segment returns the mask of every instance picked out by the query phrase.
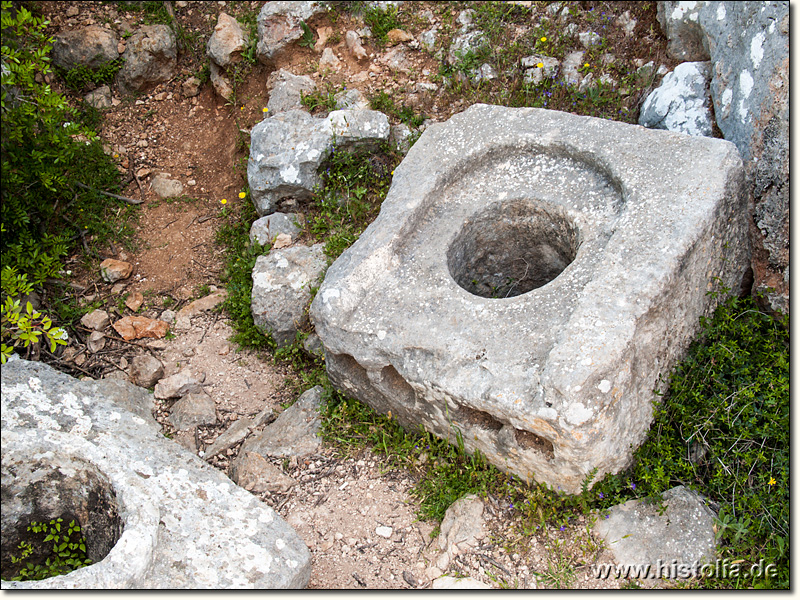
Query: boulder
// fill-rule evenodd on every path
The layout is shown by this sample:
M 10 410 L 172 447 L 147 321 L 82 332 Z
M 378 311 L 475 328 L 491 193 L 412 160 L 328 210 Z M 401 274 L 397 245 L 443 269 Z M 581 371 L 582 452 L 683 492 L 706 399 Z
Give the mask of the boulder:
M 708 86 L 711 74 L 711 63 L 707 62 L 681 63 L 664 78 L 660 85 L 647 96 L 640 110 L 639 124 L 646 127 L 679 132 L 697 136 L 712 136 L 712 119 Z
M 659 21 L 669 41 L 668 52 L 673 57 L 688 61 L 710 61 L 713 66 L 710 88 L 716 122 L 725 139 L 735 144 L 744 160 L 749 189 L 754 201 L 749 210 L 754 224 L 750 232 L 753 249 L 752 266 L 755 277 L 753 292 L 765 293 L 770 310 L 789 314 L 789 2 L 687 2 L 663 1 L 657 3 Z
M 241 448 L 240 455 L 255 453 L 262 456 L 285 457 L 295 456 L 299 459 L 316 452 L 321 443 L 318 433 L 320 426 L 320 419 L 319 410 L 323 388 L 319 386 L 315 386 L 302 394 L 295 403 L 278 416 L 276 420 L 261 432 L 247 439 Z
M 302 37 L 303 33 L 301 22 L 308 21 L 311 17 L 325 9 L 321 2 L 307 1 L 272 1 L 264 4 L 259 14 L 257 22 L 258 41 L 257 48 L 257 54 L 260 61 L 265 64 L 272 65 L 288 46 Z
M 309 313 L 325 349 L 327 374 L 336 387 L 414 430 L 420 426 L 454 443 L 460 438 L 468 451 L 479 450 L 491 463 L 513 474 L 576 493 L 594 468 L 596 478 L 625 468 L 650 427 L 655 390 L 663 391 L 664 377 L 683 356 L 698 330 L 700 317 L 709 316 L 729 291 L 738 292 L 747 268 L 748 250 L 742 163 L 735 146 L 722 140 L 684 135 L 542 109 L 475 105 L 444 123 L 429 126 L 396 170 L 379 218 L 329 267 Z
M 169 421 L 178 430 L 187 430 L 197 426 L 208 425 L 212 425 L 216 423 L 216 406 L 211 396 L 201 389 L 199 392 L 192 392 L 183 396 L 171 407 Z
M 661 502 L 648 499 L 632 500 L 613 507 L 598 517 L 593 532 L 611 552 L 618 565 L 650 565 L 650 578 L 667 578 L 674 579 L 680 575 L 670 569 L 694 567 L 696 577 L 700 566 L 713 562 L 716 556 L 715 523 L 716 515 L 698 495 L 682 485 L 663 492 Z
M 315 284 L 325 269 L 326 263 L 323 244 L 316 244 L 310 247 L 304 246 L 296 246 L 284 249 L 274 249 L 268 255 L 257 257 L 252 273 L 253 285 L 251 303 L 251 310 L 254 322 L 257 327 L 270 334 L 279 348 L 293 342 L 299 329 L 308 320 L 305 312 L 311 297 L 311 286 Z
M 40 581 L 2 582 L 3 589 L 225 589 L 232 588 L 293 589 L 307 586 L 311 568 L 311 553 L 297 534 L 270 507 L 233 483 L 223 474 L 163 436 L 152 415 L 142 412 L 152 407 L 152 397 L 145 390 L 124 382 L 107 380 L 80 382 L 41 363 L 13 360 L 4 365 L 0 373 L 2 436 L 2 555 L 15 550 L 24 526 L 34 520 L 45 520 L 69 514 L 79 517 L 92 566 Z M 137 405 L 140 413 L 130 412 L 130 403 Z
M 96 25 L 57 34 L 54 38 L 52 51 L 53 59 L 53 64 L 67 70 L 82 66 L 90 68 L 98 68 L 119 58 L 119 53 L 117 49 L 119 40 L 113 31 Z
M 260 218 L 253 222 L 249 234 L 249 238 L 251 242 L 257 242 L 263 246 L 273 243 L 279 234 L 285 234 L 295 239 L 302 230 L 297 224 L 298 216 L 294 213 L 273 213 Z
M 125 94 L 144 91 L 158 84 L 169 80 L 177 73 L 177 51 L 175 35 L 170 27 L 161 24 L 142 27 L 128 39 L 125 50 L 123 54 L 124 64 L 117 77 L 117 82 L 121 91 Z
M 331 135 L 330 123 L 323 119 L 316 119 L 303 110 L 289 110 L 263 120 L 252 128 L 250 152 L 247 171 L 252 200 L 259 215 L 275 213 L 279 200 L 291 197 L 302 199 L 310 197 L 312 191 L 319 182 L 317 170 L 330 153 Z
M 380 143 L 388 140 L 390 132 L 390 125 L 386 115 L 378 111 L 362 109 L 363 110 L 339 110 L 333 111 L 328 115 L 327 120 L 330 124 L 333 140 L 337 150 L 344 149 L 349 151 L 358 150 L 368 150 L 375 149 Z
M 217 23 L 207 45 L 207 54 L 212 61 L 222 68 L 240 61 L 243 53 L 248 44 L 248 36 L 236 19 L 223 12 L 219 14 Z
M 579 70 L 584 63 L 583 58 L 585 52 L 579 51 L 568 52 L 561 64 L 560 71 L 565 82 L 569 85 L 579 85 L 583 78 L 583 74 L 581 74 Z
M 472 590 L 470 589 L 487 590 L 492 589 L 492 587 L 472 577 L 465 577 L 459 578 L 451 576 L 443 576 L 435 579 L 432 583 L 430 589 L 439 590 L 455 589 L 456 590 Z
M 182 83 L 181 87 L 181 91 L 184 97 L 192 97 L 197 96 L 200 92 L 201 81 L 196 77 L 192 76 Z
M 316 85 L 309 76 L 298 76 L 284 69 L 272 73 L 267 80 L 267 88 L 269 92 L 268 111 L 272 115 L 294 109 L 304 109 L 302 102 L 302 94 L 309 94 L 316 90 Z

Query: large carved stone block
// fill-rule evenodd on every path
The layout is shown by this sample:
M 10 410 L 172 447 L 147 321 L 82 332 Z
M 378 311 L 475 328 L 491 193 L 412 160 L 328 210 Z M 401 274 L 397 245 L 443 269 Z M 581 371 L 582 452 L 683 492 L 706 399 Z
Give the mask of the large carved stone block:
M 733 144 L 552 111 L 476 105 L 443 124 L 429 127 L 395 172 L 394 181 L 378 218 L 329 269 L 310 311 L 325 350 L 328 373 L 334 385 L 384 413 L 391 411 L 406 427 L 422 427 L 454 442 L 460 434 L 468 451 L 479 450 L 501 469 L 575 493 L 586 478 L 623 469 L 649 429 L 655 392 L 693 339 L 700 315 L 709 315 L 730 289 L 738 293 L 747 264 L 748 249 L 742 162 Z

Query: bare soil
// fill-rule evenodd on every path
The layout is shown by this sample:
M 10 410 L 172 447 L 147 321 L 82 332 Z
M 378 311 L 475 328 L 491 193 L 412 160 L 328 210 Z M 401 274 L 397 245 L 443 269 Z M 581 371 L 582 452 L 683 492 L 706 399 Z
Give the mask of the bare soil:
M 221 250 L 213 239 L 224 209 L 235 212 L 246 184 L 247 131 L 262 119 L 268 96 L 265 81 L 274 68 L 285 68 L 298 75 L 311 75 L 322 91 L 343 85 L 366 92 L 411 90 L 437 72 L 438 62 L 426 52 L 408 51 L 408 72 L 390 71 L 378 59 L 393 48 L 380 49 L 365 42 L 371 58 L 359 64 L 344 47 L 344 32 L 364 26 L 349 15 L 316 17 L 310 23 L 313 29 L 329 24 L 339 36 L 329 44 L 343 62 L 338 72 L 318 72 L 319 53 L 296 45 L 272 67 L 254 65 L 238 91 L 235 106 L 225 102 L 207 82 L 195 98 L 183 97 L 180 84 L 203 69 L 205 45 L 220 13 L 258 12 L 265 2 L 193 2 L 173 9 L 189 40 L 180 55 L 177 76 L 140 96 L 123 97 L 114 89 L 115 107 L 105 110 L 99 134 L 124 173 L 135 176 L 123 195 L 142 199 L 133 251 L 111 246 L 106 255 L 134 263 L 134 275 L 121 286 L 103 284 L 97 271 L 81 270 L 79 258 L 74 258 L 75 284 L 82 289 L 82 302 L 108 297 L 113 303 L 134 291 L 145 295 L 144 316 L 159 317 L 168 309 L 175 311 L 199 295 L 200 286 L 220 286 Z M 308 544 L 313 556 L 310 588 L 426 588 L 432 583 L 424 553 L 438 524 L 417 519 L 419 501 L 410 493 L 415 483 L 415 469 L 388 468 L 386 460 L 366 450 L 347 457 L 325 444 L 318 454 L 303 459 L 275 463 L 298 482 L 286 493 L 264 493 L 259 496 L 278 511 Z M 225 316 L 205 313 L 193 318 L 191 329 L 170 339 L 126 343 L 110 334 L 105 349 L 93 357 L 78 343 L 62 356 L 63 363 L 94 377 L 100 363 L 106 377 L 125 377 L 133 355 L 150 351 L 164 363 L 167 376 L 189 366 L 205 374 L 205 387 L 217 403 L 217 425 L 201 428 L 191 440 L 177 436 L 178 442 L 201 451 L 235 420 L 253 416 L 268 405 L 278 411 L 295 396 L 287 382 L 290 371 L 263 354 L 240 350 L 229 340 L 233 332 Z M 607 552 L 593 542 L 585 523 L 535 536 L 521 536 L 514 510 L 492 497 L 486 499 L 486 516 L 490 533 L 478 548 L 452 563 L 450 573 L 470 575 L 494 587 L 542 588 L 553 587 L 596 588 L 619 587 L 619 581 L 599 581 L 591 576 L 590 564 L 611 561 Z M 43 12 L 50 19 L 52 33 L 105 22 L 116 29 L 141 23 L 142 13 L 127 12 L 111 2 L 41 2 Z M 409 93 L 408 102 L 418 111 L 441 121 L 466 107 L 462 101 Z M 148 184 L 160 172 L 184 183 L 186 200 L 159 200 Z M 414 2 L 416 14 L 428 9 L 439 20 L 448 3 Z M 211 463 L 226 472 L 239 449 L 235 447 Z M 167 419 L 170 402 L 161 402 L 157 414 L 167 433 L 174 433 Z M 431 24 L 420 15 L 408 29 L 416 35 Z M 391 527 L 388 539 L 376 533 L 378 527 Z M 115 317 L 130 313 L 123 306 Z

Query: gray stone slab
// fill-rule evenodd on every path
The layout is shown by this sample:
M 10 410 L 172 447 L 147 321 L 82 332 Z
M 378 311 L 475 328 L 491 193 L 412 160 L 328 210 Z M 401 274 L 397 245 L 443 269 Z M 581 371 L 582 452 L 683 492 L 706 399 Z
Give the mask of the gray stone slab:
M 651 426 L 653 395 L 693 339 L 701 315 L 709 315 L 725 295 L 725 286 L 738 293 L 746 267 L 748 249 L 742 162 L 733 144 L 717 139 L 701 138 L 553 111 L 476 105 L 445 123 L 428 127 L 398 168 L 378 218 L 329 269 L 309 312 L 326 351 L 326 365 L 333 385 L 413 428 L 420 425 L 454 443 L 460 434 L 468 451 L 480 450 L 492 463 L 507 471 L 576 493 L 594 468 L 598 477 L 623 469 Z
M 84 495 L 95 491 L 112 517 L 99 531 L 117 530 L 119 538 L 98 545 L 100 551 L 111 549 L 100 561 L 66 575 L 35 582 L 3 582 L 3 588 L 76 589 L 149 588 L 153 589 L 258 588 L 298 588 L 306 586 L 310 575 L 310 553 L 301 539 L 273 510 L 219 472 L 162 435 L 158 427 L 126 409 L 108 390 L 110 385 L 126 388 L 144 406 L 149 393 L 128 383 L 107 381 L 103 391 L 92 382 L 80 382 L 43 364 L 14 359 L 2 367 L 2 542 L 14 544 L 14 530 L 36 518 L 51 518 L 64 509 L 91 514 L 83 529 L 106 510 L 94 510 Z M 33 477 L 50 487 L 30 485 Z
M 607 516 L 600 515 L 593 530 L 611 552 L 617 565 L 651 566 L 650 577 L 666 577 L 674 579 L 678 576 L 677 568 L 684 570 L 694 568 L 696 575 L 702 565 L 714 561 L 716 553 L 714 522 L 716 515 L 697 494 L 680 485 L 667 491 L 662 495 L 664 511 L 659 501 L 645 500 L 631 500 L 610 509 Z
M 319 412 L 322 390 L 321 386 L 316 386 L 303 393 L 293 405 L 285 410 L 275 421 L 258 434 L 251 437 L 243 444 L 240 451 L 241 456 L 251 452 L 265 456 L 284 457 L 295 456 L 299 458 L 312 454 L 318 449 L 321 443 L 318 433 L 321 422 Z

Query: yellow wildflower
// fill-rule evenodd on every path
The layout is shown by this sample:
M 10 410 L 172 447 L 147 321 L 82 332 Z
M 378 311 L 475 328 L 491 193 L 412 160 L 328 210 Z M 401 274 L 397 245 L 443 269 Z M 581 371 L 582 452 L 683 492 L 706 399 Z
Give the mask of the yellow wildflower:
M 544 66 L 542 62 L 539 62 L 536 66 L 539 68 L 543 68 Z
M 543 36 L 543 37 L 540 38 L 541 43 L 542 42 L 546 42 L 547 40 L 547 38 Z
M 267 107 L 263 107 L 262 110 L 263 113 L 267 113 L 268 112 L 268 108 Z
M 221 201 L 221 204 L 225 205 L 227 203 L 227 199 L 223 198 Z
M 240 192 L 239 194 L 239 198 L 242 199 L 244 199 L 246 197 L 246 193 L 244 192 Z
M 775 477 L 770 477 L 770 479 L 768 483 L 768 485 L 772 486 L 776 484 L 778 482 L 773 478 Z

